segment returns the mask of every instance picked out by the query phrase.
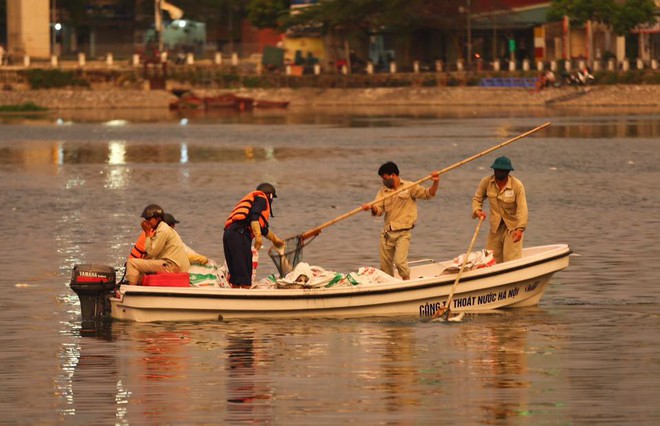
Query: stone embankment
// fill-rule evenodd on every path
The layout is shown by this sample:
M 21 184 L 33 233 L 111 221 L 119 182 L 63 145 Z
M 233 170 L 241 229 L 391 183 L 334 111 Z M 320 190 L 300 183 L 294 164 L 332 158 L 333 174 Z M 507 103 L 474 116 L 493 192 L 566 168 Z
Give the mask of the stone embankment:
M 532 90 L 520 88 L 446 87 L 339 89 L 316 89 L 312 88 L 294 89 L 252 89 L 232 90 L 233 93 L 265 100 L 289 100 L 291 108 L 301 108 L 336 106 L 470 106 L 490 107 L 515 106 L 521 107 L 530 106 L 537 107 L 559 105 L 563 107 L 651 107 L 660 109 L 660 85 L 596 85 L 585 89 L 572 87 L 551 88 L 536 92 Z M 67 90 L 20 90 L 0 91 L 0 105 L 18 105 L 28 102 L 51 109 L 111 109 L 134 108 L 167 108 L 171 102 L 177 99 L 171 92 L 156 90 L 101 89 L 91 90 L 79 89 Z M 224 90 L 192 90 L 199 96 L 212 96 L 230 91 Z

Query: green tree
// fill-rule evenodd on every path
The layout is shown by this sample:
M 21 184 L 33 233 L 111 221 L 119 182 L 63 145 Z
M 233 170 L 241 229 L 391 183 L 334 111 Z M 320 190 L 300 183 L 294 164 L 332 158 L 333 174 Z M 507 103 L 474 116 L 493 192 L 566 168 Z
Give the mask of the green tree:
M 351 32 L 372 31 L 376 29 L 386 29 L 396 32 L 413 32 L 420 29 L 429 28 L 441 29 L 455 27 L 457 19 L 460 13 L 460 7 L 465 4 L 465 0 L 450 0 L 446 1 L 426 0 L 326 0 L 313 7 L 306 8 L 302 12 L 287 19 L 282 25 L 287 28 L 316 23 L 322 25 L 324 30 L 341 29 Z
M 616 12 L 616 5 L 615 0 L 553 0 L 547 15 L 549 21 L 560 21 L 564 16 L 568 16 L 572 23 L 578 24 L 582 24 L 588 20 L 600 22 L 606 24 L 611 24 L 611 18 Z
M 620 35 L 628 34 L 631 30 L 641 25 L 648 24 L 652 25 L 656 22 L 656 18 L 654 14 L 656 8 L 654 0 L 627 0 L 623 3 L 618 5 L 616 14 L 612 20 L 611 24 L 615 32 Z
M 341 45 L 336 39 L 350 40 L 358 43 L 374 33 L 389 33 L 394 35 L 404 56 L 408 56 L 411 37 L 418 31 L 427 29 L 440 30 L 460 29 L 465 19 L 461 17 L 461 7 L 466 5 L 465 0 L 447 0 L 443 1 L 431 0 L 325 0 L 312 7 L 305 8 L 301 13 L 289 17 L 283 21 L 283 27 L 298 32 L 314 29 L 329 36 L 332 44 Z
M 588 20 L 599 22 L 611 26 L 614 31 L 620 35 L 626 34 L 639 25 L 655 22 L 654 12 L 655 8 L 655 0 L 627 0 L 623 1 L 609 0 L 553 0 L 547 15 L 549 21 L 560 21 L 564 16 L 568 16 L 572 23 L 582 24 Z
M 258 28 L 277 28 L 280 24 L 282 18 L 289 14 L 290 6 L 290 0 L 251 0 L 247 5 L 247 16 L 252 25 Z

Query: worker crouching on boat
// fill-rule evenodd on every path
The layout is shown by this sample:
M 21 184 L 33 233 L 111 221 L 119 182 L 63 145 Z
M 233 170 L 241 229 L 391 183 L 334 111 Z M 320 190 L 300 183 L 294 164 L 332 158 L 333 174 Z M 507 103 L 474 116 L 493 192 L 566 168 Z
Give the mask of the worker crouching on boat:
M 514 169 L 509 158 L 503 156 L 497 158 L 491 166 L 494 175 L 484 177 L 479 184 L 472 201 L 472 218 L 486 219 L 486 214 L 483 210 L 483 202 L 487 197 L 490 207 L 490 229 L 487 240 L 486 249 L 493 250 L 493 255 L 497 263 L 518 259 L 522 256 L 523 234 L 528 224 L 528 211 L 524 184 L 518 179 L 508 174 Z
M 413 182 L 404 181 L 400 179 L 398 166 L 393 162 L 386 162 L 379 168 L 378 173 L 382 180 L 383 185 L 377 194 L 374 202 L 361 206 L 364 211 L 370 210 L 373 216 L 380 216 L 384 214 L 384 228 L 381 234 L 380 243 L 380 269 L 393 277 L 393 264 L 397 269 L 400 276 L 404 281 L 410 279 L 410 269 L 408 265 L 408 255 L 412 231 L 418 216 L 416 200 L 420 199 L 427 200 L 435 197 L 439 184 L 439 172 L 431 172 L 432 185 L 427 188 Z
M 224 227 L 223 244 L 225 258 L 229 271 L 229 282 L 233 287 L 244 288 L 250 288 L 252 284 L 252 241 L 254 238 L 254 246 L 257 251 L 263 246 L 263 235 L 277 247 L 284 247 L 284 242 L 269 229 L 269 220 L 272 215 L 271 207 L 273 201 L 277 196 L 274 186 L 269 183 L 262 183 L 253 191 L 244 196 L 232 211 L 227 220 Z
M 154 272 L 168 272 L 172 273 L 183 272 L 188 272 L 190 265 L 184 244 L 176 231 L 163 221 L 164 213 L 163 209 L 154 203 L 145 207 L 141 216 L 144 220 L 140 223 L 146 235 L 145 247 L 146 251 L 146 257 L 141 259 L 135 258 L 130 258 L 127 263 L 126 278 L 129 284 L 138 285 L 143 274 Z

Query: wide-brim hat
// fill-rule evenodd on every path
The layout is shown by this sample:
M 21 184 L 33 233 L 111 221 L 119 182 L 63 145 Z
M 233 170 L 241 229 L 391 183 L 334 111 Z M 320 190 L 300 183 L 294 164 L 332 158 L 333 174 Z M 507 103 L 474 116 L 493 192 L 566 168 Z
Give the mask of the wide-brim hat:
M 514 169 L 509 158 L 505 156 L 501 156 L 501 157 L 496 158 L 494 162 L 491 166 L 492 169 L 497 170 L 502 170 L 513 171 Z

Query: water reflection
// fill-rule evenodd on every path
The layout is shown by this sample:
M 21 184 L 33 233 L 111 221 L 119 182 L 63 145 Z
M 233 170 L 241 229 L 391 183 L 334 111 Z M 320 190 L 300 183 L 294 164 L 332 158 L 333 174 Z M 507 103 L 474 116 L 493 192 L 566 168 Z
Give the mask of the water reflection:
M 516 312 L 504 312 L 489 319 L 487 315 L 469 318 L 461 327 L 457 335 L 457 344 L 461 351 L 472 354 L 472 358 L 463 366 L 458 366 L 454 374 L 462 375 L 473 384 L 469 404 L 480 409 L 482 413 L 481 424 L 498 424 L 502 421 L 511 421 L 521 417 L 533 417 L 561 407 L 561 401 L 553 401 L 551 395 L 549 401 L 535 393 L 547 386 L 546 382 L 555 380 L 545 375 L 554 370 L 551 358 L 546 356 L 563 343 L 555 337 L 562 334 L 558 326 L 539 308 L 524 309 L 524 316 Z M 544 367 L 529 367 L 535 359 Z M 532 341 L 533 337 L 544 336 L 541 340 Z M 547 358 L 540 362 L 538 356 Z
M 253 422 L 258 408 L 266 406 L 263 401 L 271 400 L 271 393 L 263 379 L 258 377 L 257 368 L 259 363 L 258 358 L 266 355 L 266 351 L 262 349 L 261 353 L 258 353 L 259 349 L 255 346 L 255 332 L 252 328 L 248 330 L 232 330 L 227 333 L 227 341 L 225 349 L 226 359 L 226 379 L 227 387 L 226 391 L 227 413 L 225 420 L 231 424 L 238 422 Z
M 653 107 L 618 108 L 552 107 L 537 107 L 531 106 L 502 108 L 471 106 L 318 106 L 312 107 L 291 105 L 288 109 L 257 109 L 243 112 L 229 109 L 171 111 L 167 109 L 118 109 L 62 110 L 42 113 L 26 114 L 0 114 L 0 124 L 65 125 L 88 123 L 101 123 L 109 127 L 119 127 L 137 123 L 176 123 L 183 126 L 214 123 L 264 125 L 318 125 L 365 128 L 410 126 L 409 120 L 414 119 L 419 124 L 425 120 L 452 119 L 463 119 L 550 118 L 557 122 L 566 118 L 573 120 L 580 117 L 603 117 L 604 123 L 613 116 L 626 117 L 629 121 L 642 120 L 652 117 L 657 121 L 657 108 Z M 635 130 L 630 129 L 628 135 L 632 137 Z
M 111 140 L 104 144 L 84 144 L 72 142 L 64 143 L 60 141 L 48 143 L 17 144 L 0 148 L 0 164 L 22 164 L 39 170 L 45 165 L 55 166 L 91 164 L 107 164 L 113 166 L 121 166 L 129 164 L 148 164 L 152 163 L 169 164 L 208 163 L 225 163 L 251 161 L 264 161 L 303 158 L 318 158 L 324 156 L 346 156 L 350 151 L 343 149 L 276 147 L 272 146 L 258 147 L 249 145 L 242 147 L 217 147 L 185 142 L 174 144 L 161 145 L 130 142 L 124 140 Z M 120 173 L 112 173 L 116 177 L 110 187 L 123 187 L 121 180 L 127 175 Z M 57 171 L 57 167 L 51 169 L 53 173 Z
M 84 331 L 85 337 L 74 335 L 71 343 L 62 345 L 61 376 L 57 387 L 64 401 L 60 413 L 81 422 L 170 424 L 193 423 L 270 423 L 305 424 L 311 415 L 329 419 L 358 419 L 367 424 L 426 424 L 448 415 L 477 424 L 507 424 L 529 419 L 542 423 L 570 419 L 570 409 L 580 413 L 580 403 L 570 403 L 571 393 L 590 385 L 580 362 L 566 358 L 568 346 L 576 355 L 581 344 L 596 349 L 608 344 L 609 327 L 590 337 L 594 329 L 572 332 L 563 315 L 556 319 L 541 309 L 530 309 L 523 312 L 468 316 L 462 323 L 418 323 L 370 320 L 236 321 L 223 323 L 141 324 L 114 323 L 113 333 Z M 609 355 L 597 349 L 581 362 L 605 363 Z M 631 372 L 636 368 L 628 363 L 634 352 L 620 358 Z M 596 382 L 607 380 L 608 374 L 598 367 Z M 593 320 L 593 312 L 583 316 L 603 326 L 603 320 Z M 646 324 L 650 343 L 653 321 Z M 622 341 L 615 349 L 623 355 Z M 641 357 L 647 365 L 653 358 Z M 583 343 L 571 343 L 571 336 Z M 605 323 L 618 323 L 613 318 Z
M 636 120 L 631 120 L 627 117 L 608 118 L 601 122 L 595 121 L 568 123 L 556 123 L 546 129 L 548 137 L 563 138 L 578 138 L 589 139 L 596 138 L 603 139 L 626 138 L 656 138 L 660 137 L 660 118 L 650 116 L 648 117 L 641 117 Z
M 401 411 L 403 407 L 420 406 L 420 400 L 416 395 L 415 388 L 419 382 L 419 369 L 414 360 L 418 344 L 413 329 L 394 327 L 383 330 L 383 342 L 396 342 L 396 345 L 385 344 L 380 365 L 375 365 L 373 370 L 368 373 L 372 378 L 384 378 L 383 388 L 386 394 L 384 403 L 387 411 L 394 413 Z
M 57 391 L 64 400 L 64 406 L 58 410 L 63 416 L 78 419 L 75 421 L 90 424 L 128 424 L 126 417 L 130 394 L 121 378 L 116 342 L 116 336 L 112 334 L 111 323 L 102 323 L 86 324 L 81 328 L 69 325 L 72 332 L 72 342 L 62 344 L 61 354 L 62 372 L 56 386 Z
M 525 388 L 530 386 L 529 381 L 520 379 L 526 376 L 527 370 L 526 341 L 527 331 L 522 328 L 504 323 L 490 328 L 475 327 L 469 326 L 462 328 L 458 335 L 459 341 L 472 350 L 479 348 L 479 356 L 472 367 L 472 374 L 481 378 L 484 388 Z

